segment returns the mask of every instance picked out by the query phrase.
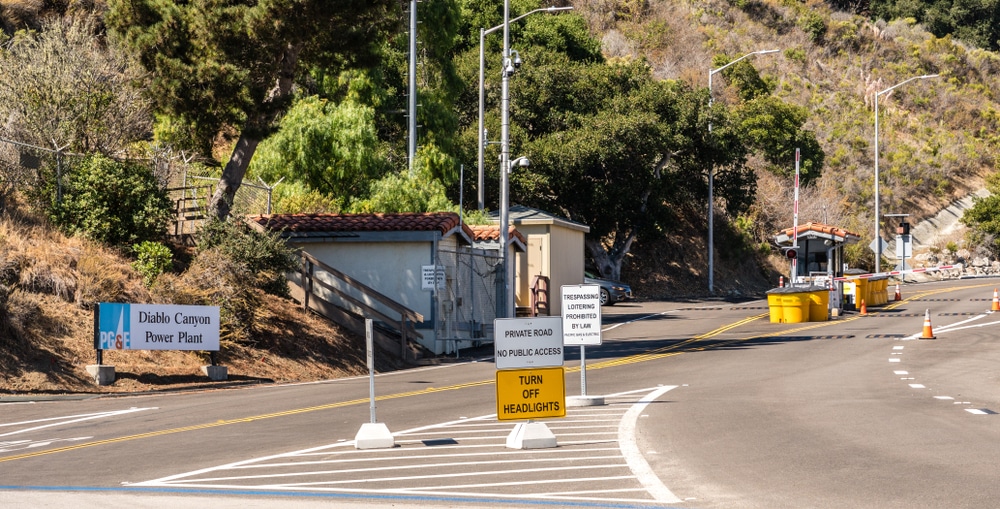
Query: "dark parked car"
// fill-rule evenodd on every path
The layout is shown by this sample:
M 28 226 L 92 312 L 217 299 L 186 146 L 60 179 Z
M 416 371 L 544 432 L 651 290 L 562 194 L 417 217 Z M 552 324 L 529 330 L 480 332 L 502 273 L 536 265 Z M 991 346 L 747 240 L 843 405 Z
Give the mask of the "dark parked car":
M 632 291 L 629 285 L 624 283 L 600 278 L 586 271 L 584 280 L 585 284 L 595 284 L 600 286 L 600 302 L 602 306 L 606 305 L 610 305 L 632 299 Z

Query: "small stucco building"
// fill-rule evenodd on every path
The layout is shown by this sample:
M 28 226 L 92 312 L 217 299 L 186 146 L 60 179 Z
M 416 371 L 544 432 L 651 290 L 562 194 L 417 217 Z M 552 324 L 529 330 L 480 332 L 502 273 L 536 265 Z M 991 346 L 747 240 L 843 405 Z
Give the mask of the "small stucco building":
M 458 213 L 437 213 L 365 214 L 300 214 L 251 216 L 248 221 L 256 228 L 276 232 L 291 246 L 301 251 L 309 265 L 309 275 L 305 270 L 289 275 L 290 285 L 342 308 L 386 323 L 400 320 L 405 314 L 417 318 L 413 326 L 419 337 L 413 339 L 437 355 L 478 342 L 491 341 L 496 308 L 496 278 L 499 259 L 497 248 L 485 249 L 476 246 L 476 242 L 489 242 L 490 232 L 477 231 L 462 222 Z M 515 233 L 508 244 L 509 257 L 524 249 L 523 237 Z

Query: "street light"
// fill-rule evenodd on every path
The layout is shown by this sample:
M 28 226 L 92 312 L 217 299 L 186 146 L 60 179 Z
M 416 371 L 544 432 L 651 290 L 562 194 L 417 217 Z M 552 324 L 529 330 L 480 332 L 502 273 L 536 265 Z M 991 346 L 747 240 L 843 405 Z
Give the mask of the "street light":
M 478 161 L 478 209 L 483 211 L 485 198 L 484 185 L 484 153 L 486 142 L 484 128 L 484 111 L 485 107 L 484 88 L 484 69 L 485 65 L 484 42 L 485 36 L 505 27 L 505 23 L 488 29 L 480 29 L 479 75 L 479 106 L 478 129 L 479 136 Z M 552 13 L 567 10 L 573 10 L 572 6 L 566 7 L 552 7 L 535 9 L 515 18 L 509 20 L 507 24 L 517 21 L 529 15 L 540 12 Z M 505 58 L 507 53 L 505 49 Z
M 708 287 L 710 294 L 714 294 L 714 257 L 713 253 L 714 249 L 714 193 L 713 189 L 714 185 L 714 164 L 710 166 L 708 173 Z M 712 79 L 715 74 L 751 56 L 778 52 L 777 48 L 770 50 L 759 50 L 744 55 L 736 59 L 721 67 L 711 70 L 708 75 L 709 101 L 709 109 L 713 104 Z M 710 136 L 712 129 L 711 120 L 709 120 L 708 129 Z
M 875 273 L 880 273 L 880 261 L 882 253 L 879 219 L 880 202 L 879 185 L 880 178 L 879 173 L 879 96 L 888 93 L 897 88 L 912 81 L 938 77 L 940 74 L 930 74 L 910 78 L 899 83 L 893 86 L 876 93 L 874 101 L 875 120 L 874 151 L 875 151 L 874 168 L 874 191 L 875 201 L 874 205 L 875 213 L 874 221 L 875 267 Z

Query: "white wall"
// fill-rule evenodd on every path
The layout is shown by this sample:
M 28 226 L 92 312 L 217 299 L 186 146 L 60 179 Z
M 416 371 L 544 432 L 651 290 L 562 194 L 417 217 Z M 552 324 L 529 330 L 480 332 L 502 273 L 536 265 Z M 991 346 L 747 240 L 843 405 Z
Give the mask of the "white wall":
M 432 290 L 421 289 L 421 276 L 422 266 L 435 264 L 434 244 L 429 241 L 410 241 L 406 242 L 351 242 L 305 243 L 296 245 L 328 265 L 346 274 L 403 305 L 423 315 L 425 322 L 416 329 L 424 336 L 419 342 L 437 354 L 442 353 L 442 346 L 437 344 L 435 336 Z M 439 240 L 440 245 L 453 247 L 457 241 L 452 237 Z M 336 297 L 318 289 L 316 291 L 332 302 L 339 302 Z M 368 304 L 377 309 L 382 309 L 378 303 L 369 301 Z M 446 268 L 449 274 L 453 274 L 454 268 Z

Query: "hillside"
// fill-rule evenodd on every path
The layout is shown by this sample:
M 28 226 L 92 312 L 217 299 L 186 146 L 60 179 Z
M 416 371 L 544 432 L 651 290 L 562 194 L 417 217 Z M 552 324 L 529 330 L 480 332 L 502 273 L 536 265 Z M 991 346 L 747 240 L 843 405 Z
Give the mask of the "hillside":
M 998 152 L 996 101 L 1000 60 L 995 53 L 975 48 L 949 37 L 938 39 L 910 20 L 875 21 L 834 9 L 824 2 L 690 0 L 681 2 L 651 1 L 630 9 L 612 9 L 607 2 L 584 0 L 572 3 L 587 18 L 593 32 L 601 35 L 606 56 L 647 58 L 658 78 L 683 80 L 704 88 L 715 57 L 722 54 L 731 60 L 756 50 L 779 49 L 780 53 L 750 57 L 762 76 L 775 84 L 775 95 L 808 111 L 807 128 L 815 132 L 827 157 L 821 179 L 801 190 L 799 220 L 832 223 L 863 235 L 861 245 L 866 247 L 873 238 L 875 143 L 874 99 L 879 92 L 881 126 L 879 130 L 881 202 L 879 213 L 908 213 L 912 224 L 981 189 L 984 176 L 996 168 Z M 792 177 L 779 177 L 758 165 L 758 197 L 752 212 L 741 222 L 758 243 L 792 222 Z M 735 105 L 740 100 L 724 78 L 715 80 L 712 92 L 716 100 Z M 938 74 L 937 78 L 916 81 L 882 94 L 888 89 L 916 76 Z M 855 263 L 871 262 L 870 250 L 857 248 Z M 883 237 L 889 238 L 893 224 L 882 220 Z M 790 173 L 795 161 L 788 161 L 785 173 Z

